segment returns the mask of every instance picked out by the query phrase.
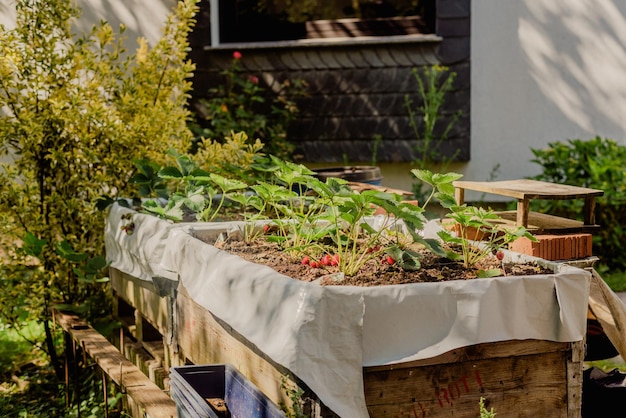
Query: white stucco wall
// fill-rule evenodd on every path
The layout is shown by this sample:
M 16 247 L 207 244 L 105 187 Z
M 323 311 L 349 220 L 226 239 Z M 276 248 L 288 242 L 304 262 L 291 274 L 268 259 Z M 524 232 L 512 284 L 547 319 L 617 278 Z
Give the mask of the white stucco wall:
M 106 20 L 116 31 L 122 23 L 127 27 L 124 35 L 127 40 L 126 49 L 133 52 L 136 48 L 136 39 L 140 36 L 145 37 L 152 46 L 159 39 L 164 22 L 176 3 L 176 0 L 75 0 L 75 4 L 80 8 L 82 13 L 80 18 L 75 25 L 78 31 L 89 31 L 94 24 L 98 24 L 102 20 Z M 15 0 L 0 0 L 0 23 L 9 28 L 15 27 Z
M 471 151 L 472 159 L 463 169 L 466 180 L 487 180 L 495 163 L 502 165 L 497 179 L 514 179 L 536 174 L 541 168 L 529 160 L 533 158 L 531 148 L 543 148 L 550 142 L 577 138 L 590 139 L 597 135 L 611 138 L 626 143 L 626 2 L 619 0 L 552 0 L 548 1 L 526 0 L 481 0 L 472 2 Z
M 77 32 L 89 32 L 93 26 L 103 20 L 108 22 L 116 32 L 122 23 L 127 27 L 124 33 L 126 50 L 131 53 L 135 51 L 138 45 L 137 38 L 141 36 L 146 38 L 150 45 L 154 45 L 158 40 L 168 15 L 176 4 L 176 0 L 76 0 L 76 4 L 81 10 L 81 18 L 74 24 Z M 0 23 L 8 29 L 14 28 L 16 19 L 15 0 L 0 0 Z M 0 156 L 0 163 L 11 162 L 11 156 Z
M 534 157 L 530 148 L 544 148 L 550 142 L 592 138 L 596 136 L 609 137 L 626 144 L 626 0 L 477 0 L 472 2 L 471 66 L 471 162 L 464 164 L 454 164 L 450 169 L 464 174 L 463 180 L 481 181 L 494 180 L 492 170 L 499 164 L 495 180 L 516 179 L 538 174 L 541 167 L 529 161 Z M 397 165 L 382 165 L 385 185 L 411 190 L 411 179 L 405 174 L 410 167 Z M 478 194 L 468 193 L 468 199 L 483 199 Z

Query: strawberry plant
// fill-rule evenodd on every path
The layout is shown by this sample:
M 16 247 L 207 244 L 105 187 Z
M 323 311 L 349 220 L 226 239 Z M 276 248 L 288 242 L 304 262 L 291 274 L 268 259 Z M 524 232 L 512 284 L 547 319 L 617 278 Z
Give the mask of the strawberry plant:
M 184 211 L 195 213 L 197 220 L 212 221 L 226 204 L 235 205 L 246 221 L 244 239 L 249 242 L 260 237 L 276 244 L 296 262 L 317 269 L 325 269 L 332 273 L 339 272 L 345 276 L 355 276 L 369 261 L 376 260 L 394 268 L 412 271 L 420 269 L 424 250 L 455 261 L 461 261 L 466 268 L 476 268 L 480 261 L 522 236 L 534 239 L 525 229 L 506 230 L 499 227 L 499 217 L 492 211 L 477 207 L 455 204 L 453 183 L 462 176 L 455 173 L 438 174 L 425 170 L 412 170 L 413 175 L 432 188 L 421 206 L 406 202 L 398 195 L 377 190 L 354 191 L 343 179 L 331 178 L 321 181 L 306 167 L 271 156 L 259 158 L 254 166 L 261 174 L 255 178 L 246 175 L 245 181 L 228 178 L 201 170 L 188 156 L 177 155 L 177 167 L 166 167 L 157 171 L 161 180 L 169 182 L 174 191 L 165 205 L 156 200 L 147 200 L 142 207 L 149 212 L 175 220 L 181 220 Z M 438 233 L 439 239 L 425 238 L 420 234 L 427 220 L 424 214 L 426 208 L 434 198 L 449 212 L 447 219 L 456 225 L 457 234 L 444 230 Z M 481 278 L 502 274 L 500 269 L 477 272 Z M 483 243 L 477 243 L 474 234 L 478 230 L 483 237 Z M 375 211 L 384 213 L 374 217 Z
M 433 173 L 427 170 L 411 170 L 417 178 L 431 187 L 431 192 L 427 199 L 426 204 L 434 197 L 440 202 L 442 206 L 451 211 L 447 215 L 447 219 L 452 222 L 455 232 L 454 234 L 445 229 L 437 233 L 444 243 L 456 245 L 460 248 L 460 254 L 448 250 L 447 257 L 453 260 L 461 260 L 465 268 L 473 268 L 483 259 L 494 254 L 503 254 L 499 251 L 518 238 L 525 237 L 531 240 L 537 241 L 524 227 L 512 228 L 502 228 L 502 220 L 494 211 L 474 206 L 458 205 L 453 195 L 454 189 L 452 182 L 461 178 L 460 174 L 453 173 L 441 174 Z M 479 270 L 478 277 L 493 277 L 501 274 L 501 269 Z
M 451 213 L 447 215 L 456 225 L 456 236 L 445 229 L 438 233 L 443 241 L 450 244 L 457 244 L 461 250 L 461 254 L 453 258 L 460 258 L 466 268 L 475 267 L 479 261 L 495 253 L 498 258 L 501 248 L 505 248 L 508 244 L 521 237 L 525 237 L 534 241 L 537 241 L 524 227 L 520 227 L 512 229 L 504 228 L 497 223 L 502 219 L 492 211 L 480 207 L 463 205 L 451 207 Z M 478 277 L 490 277 L 502 275 L 500 269 L 478 271 Z

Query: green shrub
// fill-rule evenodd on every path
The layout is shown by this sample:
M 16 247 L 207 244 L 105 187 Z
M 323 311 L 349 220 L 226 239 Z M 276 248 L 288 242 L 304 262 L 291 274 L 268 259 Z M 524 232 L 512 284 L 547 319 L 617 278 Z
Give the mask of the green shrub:
M 532 161 L 542 166 L 542 172 L 533 179 L 550 182 L 604 190 L 604 195 L 596 199 L 596 223 L 602 227 L 593 233 L 594 254 L 601 258 L 601 263 L 609 269 L 622 271 L 626 269 L 626 189 L 626 177 L 624 164 L 626 160 L 626 147 L 611 139 L 597 137 L 587 141 L 578 139 L 552 143 L 545 149 L 531 149 L 535 157 Z M 554 215 L 581 220 L 583 213 L 583 199 L 571 200 L 537 201 L 537 210 Z
M 219 141 L 230 136 L 234 132 L 245 132 L 251 141 L 260 140 L 264 145 L 263 152 L 288 159 L 292 158 L 295 147 L 287 138 L 287 130 L 290 123 L 295 119 L 299 110 L 292 97 L 304 94 L 306 86 L 302 80 L 287 80 L 279 86 L 279 91 L 268 93 L 258 76 L 247 73 L 242 69 L 241 62 L 244 58 L 240 52 L 234 51 L 232 65 L 221 73 L 225 82 L 208 90 L 208 97 L 200 100 L 200 104 L 197 108 L 194 122 L 190 124 L 199 141 L 203 138 Z
M 106 304 L 107 287 L 103 259 L 104 215 L 97 210 L 97 204 L 103 197 L 114 198 L 133 195 L 136 185 L 129 183 L 134 171 L 133 159 L 152 157 L 164 161 L 163 150 L 177 144 L 182 150 L 188 147 L 192 136 L 186 124 L 189 115 L 186 105 L 193 66 L 187 60 L 187 35 L 193 25 L 196 8 L 196 0 L 180 1 L 168 20 L 161 40 L 151 49 L 143 39 L 136 54 L 127 54 L 122 47 L 122 38 L 106 23 L 95 26 L 90 33 L 82 36 L 72 33 L 72 23 L 81 13 L 70 0 L 21 0 L 16 2 L 17 28 L 9 30 L 0 25 L 0 155 L 8 162 L 0 166 L 0 316 L 6 324 L 35 320 L 44 323 L 47 343 L 44 347 L 56 366 L 55 349 L 50 327 L 50 308 L 58 304 L 75 308 L 86 317 L 95 317 L 108 311 Z
M 461 115 L 461 111 L 456 112 L 446 124 L 442 131 L 438 133 L 443 118 L 442 109 L 448 96 L 452 92 L 457 73 L 444 66 L 435 65 L 419 69 L 414 67 L 412 72 L 417 84 L 417 89 L 421 102 L 416 104 L 410 99 L 410 95 L 405 94 L 405 106 L 408 112 L 410 124 L 418 144 L 415 149 L 419 156 L 411 163 L 418 169 L 426 169 L 442 174 L 448 172 L 448 167 L 455 157 L 447 157 L 442 154 L 441 150 L 448 138 L 449 133 L 456 123 Z M 429 194 L 428 186 L 422 182 L 414 182 L 412 189 L 417 201 L 423 201 Z

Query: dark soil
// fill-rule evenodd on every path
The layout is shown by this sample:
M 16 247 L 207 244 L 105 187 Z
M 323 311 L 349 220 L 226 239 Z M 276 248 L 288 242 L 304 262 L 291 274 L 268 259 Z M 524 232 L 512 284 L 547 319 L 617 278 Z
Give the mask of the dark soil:
M 215 246 L 252 262 L 269 266 L 280 273 L 296 279 L 312 282 L 319 279 L 320 283 L 324 285 L 344 285 L 367 286 L 460 280 L 477 279 L 479 270 L 501 269 L 502 275 L 533 275 L 553 272 L 534 263 L 522 264 L 504 264 L 495 257 L 486 257 L 474 268 L 466 268 L 460 263 L 436 255 L 430 252 L 424 251 L 420 269 L 416 271 L 406 271 L 396 265 L 391 265 L 378 259 L 372 259 L 360 270 L 358 274 L 351 277 L 337 278 L 339 267 L 312 268 L 308 265 L 303 265 L 300 259 L 290 255 L 282 250 L 275 244 L 262 241 L 251 243 L 237 242 L 222 242 L 215 244 Z

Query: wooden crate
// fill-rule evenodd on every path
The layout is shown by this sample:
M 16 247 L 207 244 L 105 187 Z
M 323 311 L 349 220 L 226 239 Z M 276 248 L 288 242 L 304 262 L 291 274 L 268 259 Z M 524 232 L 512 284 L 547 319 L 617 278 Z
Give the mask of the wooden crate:
M 369 413 L 373 417 L 437 417 L 474 418 L 478 416 L 480 397 L 484 398 L 488 409 L 494 408 L 498 418 L 511 417 L 521 417 L 579 418 L 581 413 L 583 342 L 563 343 L 533 340 L 481 344 L 457 349 L 433 358 L 406 363 L 364 368 L 365 395 Z

